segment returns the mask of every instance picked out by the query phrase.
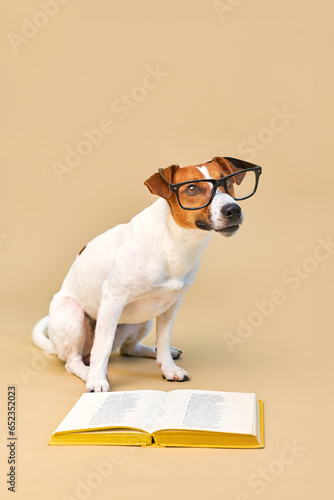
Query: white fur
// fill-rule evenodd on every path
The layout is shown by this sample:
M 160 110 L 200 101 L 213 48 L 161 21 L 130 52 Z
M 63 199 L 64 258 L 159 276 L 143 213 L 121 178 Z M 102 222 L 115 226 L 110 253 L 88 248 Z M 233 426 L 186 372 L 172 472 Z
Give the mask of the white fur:
M 209 179 L 211 178 L 210 174 L 207 167 L 205 166 L 201 166 L 203 167 L 197 167 L 200 172 L 204 175 L 204 178 Z
M 165 200 L 160 197 L 156 202 L 137 215 L 127 224 L 119 225 L 92 240 L 76 258 L 65 279 L 59 292 L 55 294 L 50 305 L 49 317 L 40 321 L 34 329 L 33 340 L 35 344 L 50 353 L 55 353 L 66 362 L 66 369 L 86 381 L 87 391 L 108 391 L 107 366 L 111 351 L 120 346 L 122 354 L 155 357 L 164 377 L 169 380 L 187 380 L 189 375 L 172 360 L 180 356 L 180 351 L 170 347 L 170 337 L 174 319 L 180 307 L 184 294 L 194 281 L 199 265 L 201 255 L 208 243 L 212 233 L 197 229 L 184 229 L 176 223 Z M 152 328 L 152 318 L 157 318 L 156 348 L 141 345 L 140 341 Z M 212 216 L 221 225 L 218 212 L 229 196 L 219 192 L 212 203 Z M 90 367 L 83 363 L 90 352 Z M 47 327 L 49 339 L 45 336 Z
M 211 203 L 210 209 L 211 215 L 211 220 L 215 228 L 221 228 L 225 226 L 225 221 L 222 212 L 222 206 L 230 204 L 236 204 L 235 200 L 228 194 L 224 192 L 217 188 L 216 194 L 214 198 Z M 243 213 L 241 217 L 240 224 L 241 224 L 243 220 Z

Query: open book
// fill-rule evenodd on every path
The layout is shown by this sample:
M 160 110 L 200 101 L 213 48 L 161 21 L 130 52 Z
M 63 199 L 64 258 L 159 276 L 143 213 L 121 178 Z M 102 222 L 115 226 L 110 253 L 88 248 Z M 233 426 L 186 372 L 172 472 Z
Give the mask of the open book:
M 152 390 L 131 391 L 106 393 L 84 393 L 53 434 L 49 445 L 118 445 L 208 447 L 239 448 L 263 448 L 263 401 L 257 401 L 256 394 L 195 390 L 176 390 L 168 392 Z

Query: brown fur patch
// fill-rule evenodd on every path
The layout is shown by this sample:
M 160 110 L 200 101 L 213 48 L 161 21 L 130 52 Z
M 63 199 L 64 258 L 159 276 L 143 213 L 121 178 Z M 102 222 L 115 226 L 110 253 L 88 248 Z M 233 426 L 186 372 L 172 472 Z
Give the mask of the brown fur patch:
M 167 183 L 159 173 L 155 173 L 148 179 L 144 183 L 148 188 L 151 193 L 159 196 L 167 200 L 171 198 L 172 194 Z M 173 177 L 175 172 L 179 169 L 179 165 L 171 165 L 171 166 L 163 170 L 163 175 L 169 182 L 174 183 Z
M 78 255 L 80 255 L 85 249 L 87 245 L 85 245 L 80 251 Z

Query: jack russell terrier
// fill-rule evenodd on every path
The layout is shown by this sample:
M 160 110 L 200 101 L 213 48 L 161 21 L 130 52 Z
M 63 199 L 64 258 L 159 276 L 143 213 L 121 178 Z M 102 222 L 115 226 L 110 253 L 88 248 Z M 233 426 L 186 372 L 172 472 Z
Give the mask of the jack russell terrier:
M 236 201 L 248 198 L 255 193 L 262 167 L 241 160 L 225 157 L 216 157 L 209 162 L 181 168 L 175 165 L 160 170 L 144 182 L 150 192 L 160 198 L 133 218 L 129 223 L 116 226 L 95 238 L 80 251 L 66 277 L 59 292 L 54 295 L 50 305 L 49 315 L 39 321 L 33 329 L 33 343 L 48 353 L 57 355 L 64 361 L 66 370 L 85 380 L 87 392 L 109 391 L 107 368 L 110 353 L 119 347 L 122 355 L 151 357 L 155 358 L 164 378 L 170 381 L 184 381 L 189 379 L 188 373 L 173 362 L 181 355 L 181 351 L 170 346 L 170 338 L 174 319 L 180 307 L 185 293 L 194 281 L 200 262 L 201 255 L 208 243 L 213 231 L 227 237 L 236 233 L 243 220 L 243 213 Z M 151 328 L 156 317 L 156 347 L 144 346 L 141 342 Z

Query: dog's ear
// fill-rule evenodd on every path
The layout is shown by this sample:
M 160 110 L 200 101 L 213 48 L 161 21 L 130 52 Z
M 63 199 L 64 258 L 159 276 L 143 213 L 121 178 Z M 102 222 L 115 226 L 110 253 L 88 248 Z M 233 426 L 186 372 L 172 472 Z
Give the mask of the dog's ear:
M 240 170 L 243 170 L 254 166 L 254 164 L 238 159 L 233 158 L 229 157 L 216 157 L 211 160 L 217 162 L 225 171 L 227 170 L 231 174 L 236 173 Z M 235 182 L 239 185 L 245 177 L 246 172 L 244 172 L 235 177 Z
M 167 200 L 171 198 L 172 192 L 169 187 L 167 183 L 164 179 L 159 173 L 155 173 L 148 179 L 144 183 L 152 194 L 157 195 Z M 172 183 L 173 181 L 173 177 L 175 173 L 180 167 L 176 165 L 172 165 L 163 170 L 162 173 L 167 180 Z

